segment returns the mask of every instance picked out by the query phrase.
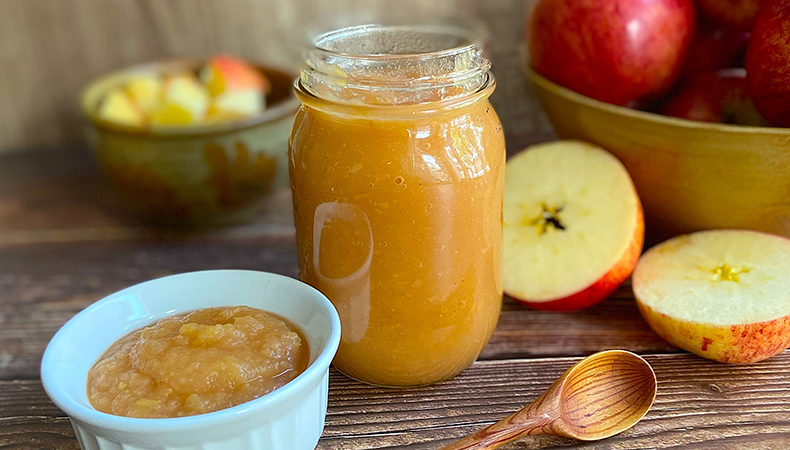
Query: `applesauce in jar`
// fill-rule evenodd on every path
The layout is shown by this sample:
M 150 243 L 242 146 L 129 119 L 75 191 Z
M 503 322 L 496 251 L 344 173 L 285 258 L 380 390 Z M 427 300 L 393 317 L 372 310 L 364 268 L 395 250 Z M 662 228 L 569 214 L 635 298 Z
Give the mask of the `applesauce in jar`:
M 428 24 L 407 26 L 370 25 L 339 30 L 318 37 L 295 91 L 303 104 L 296 117 L 290 148 L 290 168 L 301 279 L 323 292 L 339 310 L 343 333 L 334 365 L 349 376 L 368 383 L 386 386 L 412 386 L 438 382 L 459 374 L 476 359 L 494 330 L 501 308 L 502 213 L 505 146 L 500 122 L 488 99 L 496 84 L 471 29 L 457 24 Z
M 204 309 L 164 318 L 153 324 L 128 334 L 113 344 L 88 372 L 87 397 L 96 410 L 116 415 L 143 418 L 181 417 L 211 412 L 235 406 L 257 398 L 282 386 L 292 380 L 307 368 L 309 357 L 308 344 L 295 327 L 276 315 L 245 306 Z

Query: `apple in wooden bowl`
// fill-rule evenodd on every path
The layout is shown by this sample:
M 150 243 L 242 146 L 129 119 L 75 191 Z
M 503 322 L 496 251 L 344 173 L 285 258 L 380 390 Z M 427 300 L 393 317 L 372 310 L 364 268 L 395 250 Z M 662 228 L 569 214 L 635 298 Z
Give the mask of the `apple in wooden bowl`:
M 632 177 L 643 206 L 648 227 L 663 234 L 671 234 L 717 228 L 744 228 L 790 236 L 790 129 L 701 122 L 665 116 L 606 103 L 584 96 L 550 81 L 525 64 L 525 70 L 533 93 L 538 99 L 560 138 L 583 140 L 601 146 L 620 159 Z
M 732 28 L 726 38 L 694 21 L 694 2 L 679 0 L 646 1 L 642 0 L 538 0 L 528 19 L 527 39 L 530 55 L 524 53 L 522 62 L 533 93 L 542 105 L 559 138 L 583 140 L 604 148 L 620 159 L 632 177 L 644 208 L 648 230 L 666 235 L 716 228 L 750 229 L 790 236 L 790 127 L 790 111 L 788 75 L 790 70 L 790 0 L 769 0 L 758 13 L 746 48 L 746 80 L 715 70 L 725 69 L 742 50 L 744 37 Z M 665 116 L 627 107 L 643 107 L 665 97 L 669 88 L 677 97 L 668 99 L 671 113 L 685 118 Z M 712 0 L 703 3 L 714 7 L 733 2 L 749 10 L 749 24 L 757 1 Z M 730 117 L 750 117 L 744 124 L 717 123 L 688 120 L 687 118 L 725 121 Z M 691 65 L 680 56 L 687 53 L 697 58 L 707 48 L 711 58 Z M 710 71 L 714 73 L 695 82 L 687 73 Z M 672 45 L 673 52 L 662 53 L 658 45 Z M 690 39 L 696 30 L 713 36 Z M 643 51 L 628 51 L 629 42 Z M 776 128 L 760 126 L 766 122 L 760 115 Z M 678 71 L 687 77 L 678 81 Z M 657 64 L 663 67 L 662 71 L 652 69 Z
M 546 77 L 581 94 L 609 103 L 624 105 L 663 95 L 671 89 L 679 75 L 695 31 L 695 10 L 691 0 L 538 0 L 531 12 L 527 25 L 528 45 L 533 67 Z

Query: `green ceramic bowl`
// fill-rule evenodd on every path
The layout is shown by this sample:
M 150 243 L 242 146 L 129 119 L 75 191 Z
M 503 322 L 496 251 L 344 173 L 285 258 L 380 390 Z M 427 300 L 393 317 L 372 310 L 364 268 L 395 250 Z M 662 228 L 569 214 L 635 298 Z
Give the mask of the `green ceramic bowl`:
M 238 222 L 251 216 L 269 191 L 275 187 L 287 185 L 288 175 L 287 156 L 288 140 L 299 103 L 292 92 L 294 75 L 266 67 L 259 67 L 272 83 L 272 91 L 267 97 L 267 109 L 261 114 L 234 121 L 190 127 L 167 129 L 139 129 L 102 120 L 96 116 L 97 107 L 107 91 L 141 74 L 181 72 L 198 68 L 202 62 L 193 60 L 174 60 L 137 66 L 111 73 L 92 82 L 82 94 L 81 107 L 89 122 L 87 136 L 101 170 L 118 191 L 131 210 L 150 222 L 169 224 L 209 224 Z

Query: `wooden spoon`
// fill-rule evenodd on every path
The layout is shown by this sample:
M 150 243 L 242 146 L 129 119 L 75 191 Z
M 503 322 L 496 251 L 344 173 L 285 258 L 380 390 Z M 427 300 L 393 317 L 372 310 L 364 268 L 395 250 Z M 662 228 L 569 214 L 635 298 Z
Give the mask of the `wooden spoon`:
M 551 385 L 549 389 L 534 402 L 502 420 L 444 448 L 442 450 L 473 450 L 493 449 L 515 439 L 534 434 L 549 434 L 589 441 L 603 439 L 619 433 L 635 425 L 646 413 L 654 402 L 657 389 L 656 377 L 649 363 L 639 356 L 630 352 L 621 350 L 610 350 L 591 355 L 570 368 Z

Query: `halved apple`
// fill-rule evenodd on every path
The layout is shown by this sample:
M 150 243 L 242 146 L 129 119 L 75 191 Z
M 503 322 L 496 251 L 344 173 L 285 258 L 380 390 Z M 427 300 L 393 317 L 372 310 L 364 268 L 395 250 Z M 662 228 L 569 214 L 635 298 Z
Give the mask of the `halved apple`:
M 633 275 L 633 289 L 641 313 L 653 330 L 671 344 L 706 358 L 727 363 L 751 363 L 770 357 L 786 349 L 790 343 L 790 239 L 752 231 L 738 230 L 719 230 L 699 232 L 674 238 L 648 250 L 640 260 Z
M 570 311 L 589 307 L 603 300 L 629 277 L 641 252 L 644 235 L 644 225 L 641 205 L 631 179 L 623 165 L 613 156 L 601 148 L 579 141 L 560 141 L 531 147 L 510 159 L 506 166 L 504 212 L 503 286 L 506 293 L 526 305 L 538 309 L 556 311 Z

